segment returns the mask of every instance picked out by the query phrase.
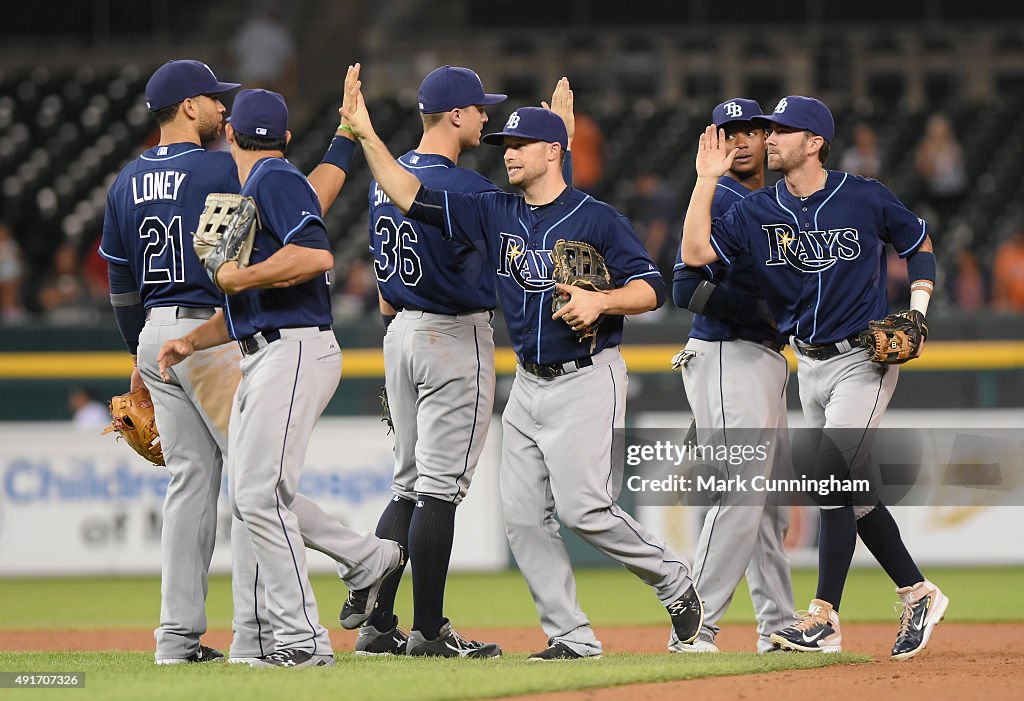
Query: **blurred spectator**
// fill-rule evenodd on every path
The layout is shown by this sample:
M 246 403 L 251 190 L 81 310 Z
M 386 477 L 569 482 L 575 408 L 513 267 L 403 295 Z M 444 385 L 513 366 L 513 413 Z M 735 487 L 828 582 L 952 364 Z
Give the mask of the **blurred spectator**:
M 49 323 L 69 325 L 78 325 L 96 322 L 100 316 L 97 305 L 92 302 L 84 277 L 79 269 L 78 258 L 72 245 L 65 243 L 59 246 L 55 254 L 52 269 L 39 291 L 39 303 Z
M 639 238 L 666 279 L 671 279 L 671 272 L 675 259 L 675 251 L 679 243 L 682 214 L 678 208 L 677 199 L 670 188 L 656 175 L 649 173 L 641 173 L 634 178 L 632 185 L 632 195 L 628 204 L 629 217 Z M 575 154 L 573 166 L 575 170 Z
M 848 172 L 852 174 L 875 179 L 881 179 L 881 160 L 877 150 L 877 138 L 874 130 L 869 124 L 861 122 L 854 129 L 854 143 L 844 151 L 839 164 L 840 170 Z
M 109 409 L 97 400 L 95 391 L 90 388 L 78 386 L 71 389 L 68 398 L 68 405 L 72 415 L 72 420 L 76 428 L 81 430 L 86 429 L 102 428 L 108 425 L 111 420 Z
M 906 261 L 900 257 L 892 247 L 887 246 L 887 286 L 888 304 L 890 313 L 908 309 L 910 304 L 909 276 Z
M 993 302 L 995 307 L 1002 310 L 1010 310 L 1018 312 L 1024 312 L 1024 222 L 1020 222 L 1017 226 L 1013 235 L 1010 239 L 999 246 L 993 261 L 994 290 L 993 295 Z
M 963 151 L 956 137 L 950 120 L 942 114 L 935 114 L 928 119 L 925 129 L 925 133 L 918 145 L 916 157 L 916 167 L 927 188 L 929 202 L 939 216 L 939 225 L 947 225 L 950 217 L 956 214 L 967 188 L 967 176 Z
M 24 318 L 25 313 L 20 300 L 20 291 L 24 270 L 21 251 L 7 222 L 0 221 L 0 321 L 8 324 L 21 322 Z
M 252 3 L 251 16 L 239 28 L 232 40 L 230 47 L 232 58 L 238 73 L 231 79 L 243 83 L 246 88 L 264 88 L 281 93 L 289 102 L 295 97 L 297 80 L 296 48 L 291 33 L 282 20 L 280 8 L 274 3 L 262 1 Z
M 576 110 L 575 115 L 575 133 L 572 145 L 573 186 L 584 191 L 590 191 L 600 182 L 603 174 L 603 161 L 602 150 L 603 138 L 598 124 L 586 113 Z
M 378 294 L 375 275 L 370 265 L 364 260 L 360 258 L 353 261 L 346 276 L 345 281 L 339 293 L 335 295 L 333 302 L 334 315 L 337 320 L 350 320 L 357 319 L 379 309 L 378 302 Z
M 987 293 L 986 278 L 976 255 L 970 249 L 962 248 L 957 252 L 956 265 L 949 280 L 948 287 L 953 303 L 963 310 L 974 311 L 981 309 L 986 305 Z

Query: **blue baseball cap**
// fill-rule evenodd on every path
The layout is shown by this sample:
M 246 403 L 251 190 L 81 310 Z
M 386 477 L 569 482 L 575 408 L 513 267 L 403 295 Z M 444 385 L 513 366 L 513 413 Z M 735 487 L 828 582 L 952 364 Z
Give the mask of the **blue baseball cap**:
M 826 142 L 831 142 L 834 136 L 835 128 L 833 116 L 827 106 L 816 98 L 794 95 L 782 98 L 776 106 L 772 114 L 762 117 L 756 117 L 751 120 L 758 126 L 768 127 L 771 122 L 792 128 L 808 130 L 824 138 Z
M 239 88 L 241 84 L 220 82 L 207 64 L 194 60 L 173 60 L 164 64 L 153 73 L 146 86 L 145 93 L 148 108 L 153 112 L 198 95 L 215 95 Z
M 504 102 L 508 97 L 503 94 L 491 94 L 485 93 L 480 77 L 471 69 L 446 65 L 436 69 L 426 76 L 421 84 L 418 95 L 419 110 L 424 114 L 444 112 L 473 105 L 490 105 Z
M 553 111 L 539 107 L 521 107 L 510 115 L 502 131 L 485 135 L 482 139 L 484 143 L 495 145 L 503 145 L 505 137 L 514 137 L 560 144 L 563 150 L 567 149 L 568 139 L 567 130 L 563 119 Z
M 227 118 L 235 131 L 244 134 L 264 138 L 281 138 L 285 136 L 288 124 L 288 108 L 282 95 L 265 89 L 247 89 L 239 92 L 234 100 L 231 117 Z
M 762 110 L 757 101 L 743 98 L 733 98 L 722 103 L 715 107 L 712 114 L 712 123 L 720 127 L 733 122 L 750 122 L 755 117 L 763 116 Z

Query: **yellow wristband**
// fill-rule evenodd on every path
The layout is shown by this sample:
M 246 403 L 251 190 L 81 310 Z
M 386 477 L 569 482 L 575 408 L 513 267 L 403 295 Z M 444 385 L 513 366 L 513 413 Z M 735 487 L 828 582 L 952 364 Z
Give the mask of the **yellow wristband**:
M 346 131 L 350 133 L 354 137 L 356 137 L 356 133 L 354 131 L 349 125 L 345 124 L 340 124 L 337 129 L 337 131 Z

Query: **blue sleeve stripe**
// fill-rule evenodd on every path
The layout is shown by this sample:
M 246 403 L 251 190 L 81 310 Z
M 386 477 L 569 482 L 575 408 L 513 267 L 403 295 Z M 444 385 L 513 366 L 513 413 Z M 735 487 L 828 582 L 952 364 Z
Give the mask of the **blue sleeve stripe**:
M 732 188 L 727 186 L 720 183 L 718 183 L 715 185 L 735 194 L 741 198 L 745 198 L 747 196 Z
M 683 263 L 678 263 L 673 266 L 673 270 L 676 270 L 688 267 L 690 267 Z
M 927 223 L 921 218 L 922 227 L 921 228 L 921 234 L 919 238 L 911 247 L 904 251 L 899 253 L 899 258 L 904 258 L 908 255 L 916 250 L 923 242 L 927 234 Z
M 448 191 L 444 191 L 444 212 L 446 224 L 446 228 L 449 234 L 449 238 L 453 236 L 453 231 L 451 221 L 448 195 Z
M 718 244 L 712 235 L 710 239 L 710 243 L 718 256 L 726 265 L 732 265 L 731 261 L 722 251 Z
M 631 276 L 624 281 L 623 286 L 636 279 L 639 279 L 650 276 L 660 276 L 660 272 L 656 270 L 642 273 Z
M 309 214 L 303 217 L 297 225 L 287 233 L 283 239 L 283 244 L 288 244 L 289 240 L 301 229 L 303 228 L 308 221 L 313 220 L 317 221 L 324 227 L 323 221 L 316 215 Z
M 126 259 L 117 257 L 110 254 L 104 251 L 101 246 L 98 251 L 101 256 L 102 257 L 109 261 L 117 263 L 126 264 L 126 265 L 130 262 Z
M 229 334 L 233 339 L 238 340 L 230 310 L 228 297 L 225 293 L 224 298 L 223 309 L 229 330 Z
M 182 156 L 199 151 L 203 151 L 206 149 L 200 148 L 194 148 L 178 154 L 162 157 L 149 157 L 142 155 L 139 157 L 143 160 L 155 162 L 170 160 Z

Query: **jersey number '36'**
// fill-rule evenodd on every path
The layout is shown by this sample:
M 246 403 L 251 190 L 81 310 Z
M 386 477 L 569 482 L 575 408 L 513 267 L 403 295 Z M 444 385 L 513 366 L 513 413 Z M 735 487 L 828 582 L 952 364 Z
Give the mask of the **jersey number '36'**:
M 144 219 L 139 228 L 139 237 L 148 242 L 143 253 L 143 284 L 161 284 L 185 282 L 181 217 L 176 215 L 167 225 L 159 217 L 149 216 Z
M 408 286 L 416 286 L 422 277 L 422 268 L 421 261 L 413 246 L 418 242 L 417 234 L 411 223 L 405 220 L 397 225 L 391 217 L 382 216 L 377 219 L 373 233 L 380 238 L 374 263 L 375 273 L 378 281 L 385 282 L 398 272 L 403 283 Z

